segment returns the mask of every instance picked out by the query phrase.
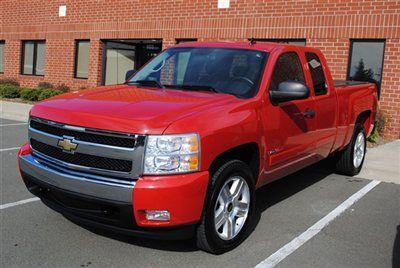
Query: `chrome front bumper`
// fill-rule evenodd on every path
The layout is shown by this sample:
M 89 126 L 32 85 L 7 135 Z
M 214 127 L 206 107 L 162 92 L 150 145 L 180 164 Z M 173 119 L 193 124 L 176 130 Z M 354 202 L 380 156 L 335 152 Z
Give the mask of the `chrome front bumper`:
M 113 179 L 100 176 L 89 176 L 88 174 L 66 170 L 62 168 L 54 166 L 50 163 L 35 157 L 31 154 L 19 156 L 20 168 L 21 172 L 26 174 L 45 184 L 70 192 L 91 197 L 117 202 L 132 204 L 132 197 L 133 189 L 135 185 L 135 181 L 126 181 Z

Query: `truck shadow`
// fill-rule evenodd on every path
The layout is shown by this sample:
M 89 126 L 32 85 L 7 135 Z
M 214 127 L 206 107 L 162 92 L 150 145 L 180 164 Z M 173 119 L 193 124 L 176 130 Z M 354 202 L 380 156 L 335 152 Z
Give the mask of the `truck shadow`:
M 324 179 L 335 172 L 334 162 L 329 157 L 317 163 L 292 174 L 266 185 L 257 190 L 256 199 L 257 201 L 253 224 L 249 229 L 248 236 L 252 233 L 259 223 L 261 216 L 267 209 L 300 192 L 310 186 Z
M 249 236 L 257 226 L 260 220 L 262 213 L 270 207 L 292 196 L 310 186 L 325 178 L 334 172 L 332 162 L 327 159 L 320 162 L 295 173 L 286 177 L 269 184 L 258 189 L 256 194 L 257 202 L 253 221 L 246 236 Z M 157 240 L 145 238 L 127 236 L 114 233 L 101 229 L 94 228 L 77 223 L 79 225 L 89 231 L 99 235 L 125 243 L 137 246 L 166 251 L 179 252 L 190 252 L 198 250 L 193 240 Z

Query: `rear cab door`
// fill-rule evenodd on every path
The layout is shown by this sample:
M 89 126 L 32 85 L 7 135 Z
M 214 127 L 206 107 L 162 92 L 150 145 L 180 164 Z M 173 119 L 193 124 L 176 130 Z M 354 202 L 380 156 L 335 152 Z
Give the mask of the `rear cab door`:
M 270 61 L 275 62 L 267 87 L 266 102 L 269 102 L 265 110 L 265 142 L 267 150 L 266 155 L 266 170 L 267 180 L 273 180 L 291 173 L 315 162 L 315 133 L 316 125 L 314 116 L 304 116 L 309 112 L 315 112 L 315 102 L 312 90 L 310 77 L 305 68 L 307 62 L 300 48 L 292 46 L 288 46 L 279 52 L 275 52 Z M 310 88 L 310 95 L 307 99 L 291 101 L 278 104 L 273 104 L 269 98 L 269 91 L 274 90 L 278 90 L 278 84 L 286 81 L 295 81 L 303 83 Z
M 305 70 L 306 68 L 306 74 L 311 82 L 309 86 L 314 93 L 315 107 L 315 130 L 313 136 L 315 140 L 315 150 L 316 156 L 319 160 L 327 157 L 331 151 L 337 134 L 337 96 L 327 63 L 322 53 L 316 49 L 304 47 L 306 48 L 302 48 L 306 61 Z

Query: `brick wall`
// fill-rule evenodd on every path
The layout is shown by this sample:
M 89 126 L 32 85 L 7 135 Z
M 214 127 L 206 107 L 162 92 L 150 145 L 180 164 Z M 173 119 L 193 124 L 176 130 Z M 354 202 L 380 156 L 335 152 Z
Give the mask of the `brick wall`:
M 386 116 L 388 121 L 385 128 L 386 135 L 391 138 L 400 138 L 400 41 L 399 37 L 394 39 L 387 39 L 386 44 L 384 62 L 382 82 L 382 88 L 380 102 L 380 107 L 384 112 Z
M 23 85 L 34 86 L 41 81 L 48 81 L 54 84 L 65 83 L 74 89 L 99 85 L 101 81 L 102 45 L 101 39 L 156 38 L 163 38 L 163 49 L 175 43 L 175 38 L 197 38 L 201 41 L 226 40 L 243 41 L 250 37 L 261 38 L 307 38 L 307 45 L 320 48 L 326 55 L 334 78 L 342 80 L 346 77 L 350 43 L 349 38 L 359 38 L 386 39 L 386 44 L 380 106 L 388 118 L 386 136 L 392 138 L 400 138 L 400 56 L 399 49 L 400 27 L 400 1 L 394 0 L 231 0 L 231 7 L 227 9 L 217 9 L 217 0 L 199 0 L 195 1 L 179 0 L 87 0 L 83 1 L 71 0 L 0 0 L 0 40 L 6 40 L 5 71 L 4 76 L 17 78 Z M 25 76 L 19 74 L 21 40 L 46 39 L 46 73 L 44 77 Z M 75 39 L 90 39 L 90 57 L 89 80 L 73 79 Z M 58 7 L 64 3 L 67 7 L 67 17 L 58 17 Z

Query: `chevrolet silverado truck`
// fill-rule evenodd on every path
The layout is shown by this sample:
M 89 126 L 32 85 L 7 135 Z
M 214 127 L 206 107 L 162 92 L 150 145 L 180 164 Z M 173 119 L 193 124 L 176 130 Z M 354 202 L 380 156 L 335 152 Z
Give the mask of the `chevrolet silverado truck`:
M 361 171 L 366 151 L 366 139 L 373 129 L 377 106 L 377 90 L 375 84 L 347 81 L 333 81 L 325 58 L 319 49 L 272 43 L 211 42 L 207 43 L 193 42 L 174 46 L 159 54 L 138 71 L 128 71 L 125 84 L 71 92 L 36 104 L 30 111 L 29 128 L 29 140 L 21 147 L 18 157 L 20 172 L 28 189 L 48 206 L 75 222 L 122 233 L 155 238 L 182 239 L 193 237 L 200 249 L 217 254 L 230 250 L 242 242 L 248 235 L 255 212 L 255 191 L 260 187 L 328 157 L 335 161 L 338 172 L 352 176 Z

